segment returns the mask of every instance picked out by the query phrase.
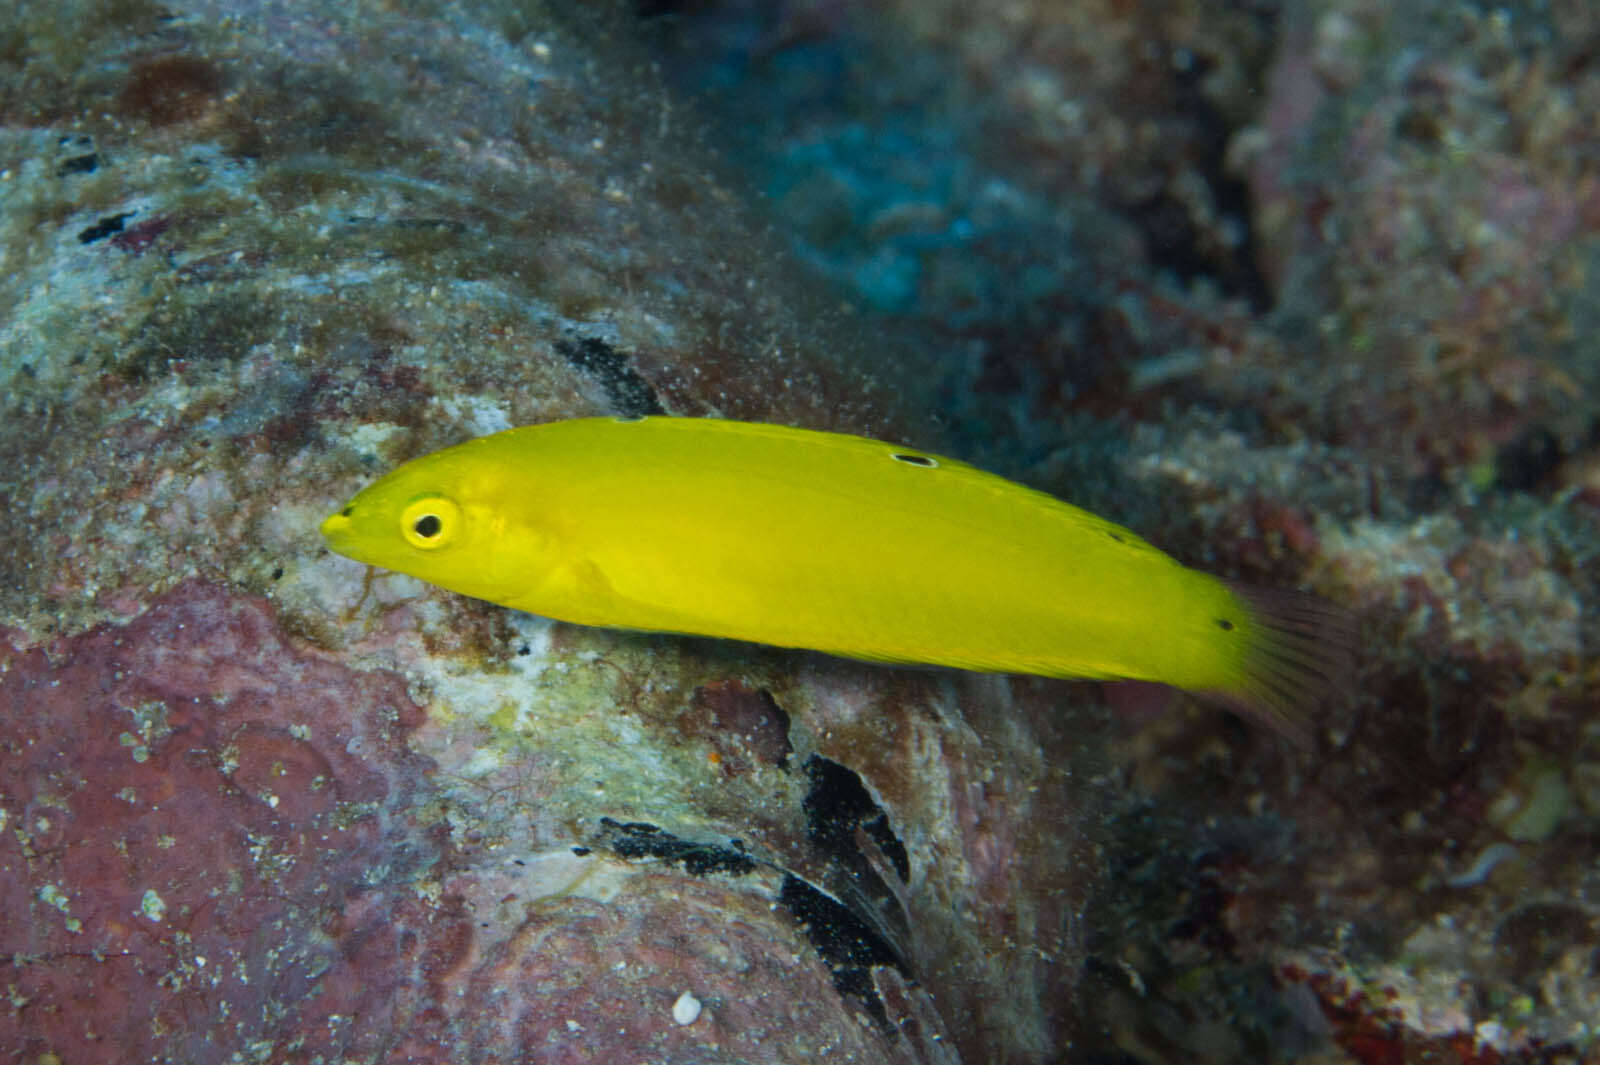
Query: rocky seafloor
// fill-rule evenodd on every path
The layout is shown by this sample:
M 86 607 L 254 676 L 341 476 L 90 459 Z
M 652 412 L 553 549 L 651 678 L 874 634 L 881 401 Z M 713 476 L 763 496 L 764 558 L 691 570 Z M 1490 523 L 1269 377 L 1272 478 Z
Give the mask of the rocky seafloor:
M 0 1060 L 23 1062 L 1475 1062 L 1600 1062 L 1600 240 L 1600 21 L 1588 3 L 1001 3 L 364 3 L 19 0 L 0 24 L 0 988 Z M 798 652 L 551 623 L 358 565 L 325 550 L 316 523 L 360 486 L 403 460 L 484 432 L 576 415 L 658 413 L 745 418 L 866 434 L 955 454 L 1120 520 L 1190 564 L 1249 583 L 1315 590 L 1359 619 L 1357 664 L 1302 746 L 1166 689 L 890 669 Z

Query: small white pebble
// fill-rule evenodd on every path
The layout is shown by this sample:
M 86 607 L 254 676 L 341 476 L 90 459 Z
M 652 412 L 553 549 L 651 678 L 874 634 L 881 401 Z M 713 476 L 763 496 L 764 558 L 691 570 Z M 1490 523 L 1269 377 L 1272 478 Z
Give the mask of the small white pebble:
M 679 997 L 674 1004 L 672 1014 L 676 1023 L 685 1026 L 693 1024 L 700 1015 L 702 1008 L 701 1002 L 691 992 L 685 991 Z

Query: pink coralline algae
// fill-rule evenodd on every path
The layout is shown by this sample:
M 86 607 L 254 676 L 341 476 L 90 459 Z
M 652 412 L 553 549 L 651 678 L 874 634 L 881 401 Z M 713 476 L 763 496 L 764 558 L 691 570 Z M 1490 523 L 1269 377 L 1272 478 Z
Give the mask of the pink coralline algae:
M 768 902 L 717 883 L 651 874 L 637 891 L 638 905 L 608 906 L 580 898 L 554 899 L 532 912 L 513 938 L 492 951 L 473 976 L 461 1022 L 470 1061 L 570 1062 L 746 1060 L 753 1061 L 921 1061 L 905 1043 L 889 1052 L 868 1024 L 838 1024 L 837 994 L 825 970 L 798 963 L 809 953 L 800 930 L 775 940 Z M 672 1006 L 682 990 L 693 990 L 705 1007 L 690 1025 L 674 1018 Z M 712 1047 L 728 1057 L 705 1058 Z
M 441 854 L 403 813 L 426 767 L 402 742 L 421 714 L 394 675 L 354 672 L 288 642 L 264 604 L 191 583 L 175 590 L 126 627 L 105 626 L 48 646 L 18 647 L 16 637 L 0 640 L 0 884 L 0 961 L 9 1004 L 0 1014 L 0 1044 L 24 1061 L 224 1060 L 245 1048 L 279 1048 L 270 1056 L 283 1061 L 376 1050 L 400 1020 L 416 1027 L 430 972 L 447 963 L 460 938 L 450 906 L 420 907 L 410 882 Z
M 460 847 L 437 766 L 407 745 L 425 716 L 397 673 L 354 671 L 285 632 L 267 602 L 191 581 L 157 599 L 133 620 L 34 645 L 17 630 L 0 630 L 0 980 L 0 1045 L 23 1061 L 346 1062 L 703 1060 L 724 1052 L 746 1060 L 915 1063 L 952 1060 L 947 1036 L 925 993 L 898 981 L 892 966 L 817 937 L 819 891 L 742 851 L 687 844 L 651 826 L 600 821 L 617 839 L 590 838 L 522 858 Z M 722 726 L 755 736 L 776 704 L 756 691 L 724 684 L 712 702 Z M 770 741 L 752 757 L 779 757 Z

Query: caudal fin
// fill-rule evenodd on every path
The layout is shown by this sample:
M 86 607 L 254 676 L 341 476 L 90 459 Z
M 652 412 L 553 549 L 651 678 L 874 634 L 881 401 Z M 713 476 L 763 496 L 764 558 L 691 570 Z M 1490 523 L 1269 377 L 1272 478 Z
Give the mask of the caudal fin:
M 1287 735 L 1303 746 L 1311 744 L 1311 712 L 1344 691 L 1352 683 L 1357 632 L 1354 617 L 1348 610 L 1311 594 L 1230 583 L 1230 590 L 1248 607 L 1251 619 L 1245 634 L 1247 643 L 1238 662 L 1238 685 L 1210 693 L 1224 704 Z

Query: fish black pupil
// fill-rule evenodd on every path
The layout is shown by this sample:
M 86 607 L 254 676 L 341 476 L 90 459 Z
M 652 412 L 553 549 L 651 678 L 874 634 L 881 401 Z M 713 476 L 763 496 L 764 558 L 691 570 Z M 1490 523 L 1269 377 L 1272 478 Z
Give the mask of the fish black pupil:
M 431 539 L 440 533 L 442 526 L 440 518 L 433 514 L 426 514 L 417 519 L 413 527 L 416 534 L 425 539 Z
M 341 511 L 341 516 L 348 517 L 352 515 L 353 511 L 353 507 L 348 506 Z
M 1234 624 L 1230 619 L 1220 618 L 1215 621 L 1221 629 L 1225 631 L 1232 631 L 1234 628 Z

